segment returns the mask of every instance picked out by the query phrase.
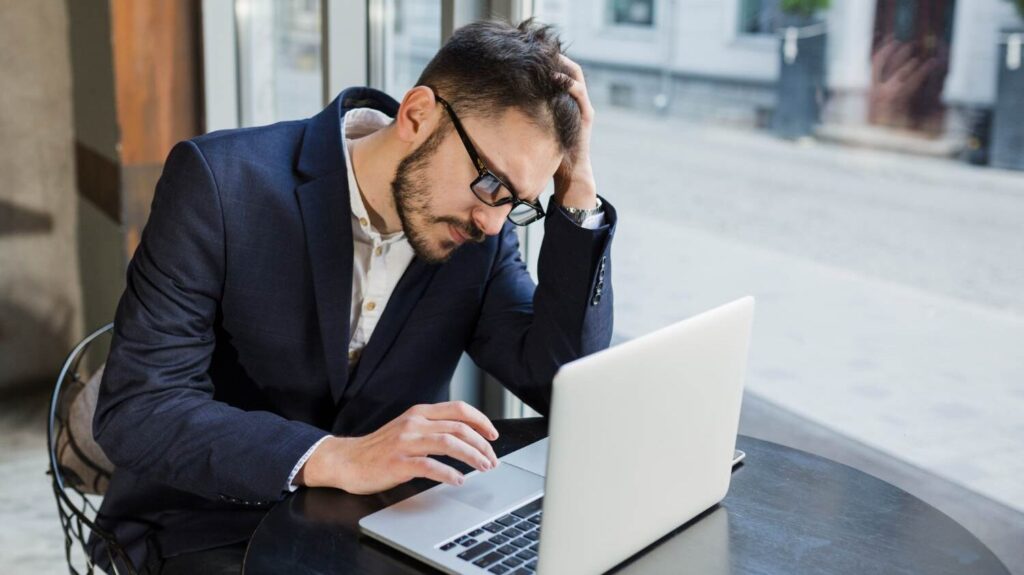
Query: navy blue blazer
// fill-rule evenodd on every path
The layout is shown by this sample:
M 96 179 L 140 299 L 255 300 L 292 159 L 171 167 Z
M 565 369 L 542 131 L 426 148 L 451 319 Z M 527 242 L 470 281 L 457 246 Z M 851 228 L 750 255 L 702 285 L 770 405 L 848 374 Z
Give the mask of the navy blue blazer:
M 549 206 L 539 264 L 539 285 L 535 285 L 520 258 L 514 226 L 507 224 L 497 236 L 461 247 L 447 263 L 433 266 L 415 258 L 400 280 L 356 367 L 350 373 L 347 354 L 353 266 L 352 225 L 340 120 L 347 110 L 370 106 L 394 117 L 399 105 L 386 94 L 367 88 L 347 89 L 323 111 L 310 119 L 208 134 L 176 145 L 166 161 L 142 240 L 127 270 L 127 285 L 116 313 L 113 341 L 101 387 L 94 425 L 95 437 L 117 468 L 100 510 L 100 524 L 114 533 L 136 562 L 247 540 L 270 504 L 284 497 L 287 478 L 299 459 L 326 432 L 353 437 L 372 432 L 414 404 L 447 401 L 450 378 L 463 351 L 533 408 L 547 413 L 553 376 L 561 364 L 607 347 L 612 333 L 611 240 L 616 220 L 615 208 L 605 202 L 605 226 L 593 231 L 577 226 L 555 206 Z

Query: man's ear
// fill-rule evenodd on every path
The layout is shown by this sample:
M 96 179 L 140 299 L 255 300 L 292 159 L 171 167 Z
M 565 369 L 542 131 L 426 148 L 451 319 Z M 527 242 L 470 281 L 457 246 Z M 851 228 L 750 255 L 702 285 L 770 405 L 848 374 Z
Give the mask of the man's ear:
M 439 106 L 432 90 L 425 86 L 417 86 L 406 92 L 395 119 L 396 134 L 401 141 L 411 144 L 417 145 L 432 133 L 438 121 Z

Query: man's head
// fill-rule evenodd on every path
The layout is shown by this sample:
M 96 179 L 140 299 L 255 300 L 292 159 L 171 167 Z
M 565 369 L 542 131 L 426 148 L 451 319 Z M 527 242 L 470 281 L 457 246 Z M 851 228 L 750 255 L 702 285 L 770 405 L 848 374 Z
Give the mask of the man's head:
M 536 201 L 566 155 L 574 149 L 580 134 L 580 115 L 578 106 L 568 91 L 571 81 L 561 74 L 568 72 L 560 60 L 561 44 L 550 28 L 527 21 L 517 27 L 497 22 L 478 22 L 459 29 L 428 64 L 414 88 L 405 95 L 395 125 L 399 138 L 408 145 L 409 152 L 399 165 L 391 188 L 403 227 L 419 257 L 434 262 L 443 262 L 465 241 L 482 241 L 485 235 L 498 234 L 511 208 L 509 204 L 492 206 L 480 200 L 469 188 L 481 171 L 452 125 L 452 119 L 439 100 L 450 103 L 482 164 L 513 189 L 499 191 L 499 196 L 513 194 L 523 201 Z

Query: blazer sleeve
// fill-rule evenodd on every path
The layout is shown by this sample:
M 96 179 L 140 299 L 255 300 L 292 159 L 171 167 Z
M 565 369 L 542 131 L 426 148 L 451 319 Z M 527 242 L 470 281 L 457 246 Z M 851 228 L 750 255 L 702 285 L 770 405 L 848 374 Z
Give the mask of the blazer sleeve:
M 252 502 L 280 499 L 294 463 L 325 433 L 312 425 L 288 420 L 268 412 L 246 412 L 214 399 L 214 385 L 207 373 L 215 345 L 214 328 L 225 278 L 226 241 L 220 199 L 211 168 L 195 143 L 187 140 L 172 149 L 156 188 L 151 213 L 139 245 L 127 271 L 127 286 L 117 309 L 112 343 L 101 385 L 93 426 L 95 437 L 113 463 L 136 474 L 211 499 Z
M 608 347 L 611 339 L 613 323 L 613 299 L 610 248 L 617 220 L 616 210 L 604 201 L 605 225 L 592 230 L 577 226 L 552 200 L 549 204 L 538 267 L 538 284 L 534 284 L 520 256 L 518 239 L 512 224 L 506 225 L 499 238 L 499 247 L 484 296 L 480 317 L 467 350 L 476 363 L 538 412 L 546 415 L 550 409 L 551 383 L 559 367 L 563 364 Z

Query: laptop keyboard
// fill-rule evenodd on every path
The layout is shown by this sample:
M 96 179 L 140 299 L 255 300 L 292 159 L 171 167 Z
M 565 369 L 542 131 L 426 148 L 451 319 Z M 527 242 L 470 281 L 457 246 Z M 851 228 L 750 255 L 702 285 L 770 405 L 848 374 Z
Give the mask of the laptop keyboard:
M 532 575 L 536 570 L 543 496 L 505 515 L 500 516 L 480 527 L 437 545 L 440 550 L 456 555 L 458 558 L 498 575 Z

